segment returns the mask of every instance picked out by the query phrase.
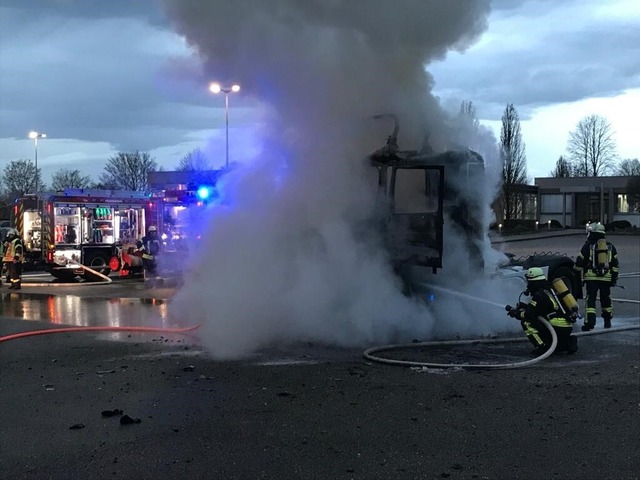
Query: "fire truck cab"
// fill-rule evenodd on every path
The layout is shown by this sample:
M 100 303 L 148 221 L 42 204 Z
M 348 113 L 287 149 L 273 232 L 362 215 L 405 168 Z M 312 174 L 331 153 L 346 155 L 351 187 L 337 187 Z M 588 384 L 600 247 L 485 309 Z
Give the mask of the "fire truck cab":
M 150 197 L 148 193 L 114 190 L 66 189 L 60 192 L 32 194 L 16 199 L 14 206 L 14 223 L 26 246 L 26 261 L 36 265 L 41 265 L 56 278 L 68 280 L 89 274 L 82 266 L 87 266 L 105 275 L 110 272 L 110 260 L 120 249 L 135 246 L 136 241 L 145 235 L 147 227 L 152 225 L 161 226 L 161 207 L 158 200 Z

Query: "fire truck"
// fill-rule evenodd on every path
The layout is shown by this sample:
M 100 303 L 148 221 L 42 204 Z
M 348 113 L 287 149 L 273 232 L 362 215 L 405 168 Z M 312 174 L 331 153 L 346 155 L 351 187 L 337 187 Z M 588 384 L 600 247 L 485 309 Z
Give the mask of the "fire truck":
M 26 252 L 25 259 L 28 264 L 42 266 L 55 277 L 64 280 L 70 280 L 77 276 L 86 277 L 93 274 L 82 267 L 86 266 L 105 275 L 109 274 L 111 259 L 122 250 L 134 247 L 137 240 L 144 236 L 149 226 L 154 225 L 161 231 L 162 223 L 162 210 L 161 199 L 153 198 L 147 193 L 131 191 L 84 189 L 66 189 L 60 192 L 31 194 L 16 199 L 13 208 L 14 224 L 24 242 Z
M 164 230 L 163 241 L 165 251 L 178 251 L 187 248 L 187 243 L 198 239 L 201 235 L 207 208 L 213 204 L 218 204 L 221 200 L 217 185 L 218 181 L 226 172 L 222 170 L 209 170 L 205 171 L 165 171 L 149 173 L 148 180 L 153 197 L 161 200 L 163 207 L 163 214 Z

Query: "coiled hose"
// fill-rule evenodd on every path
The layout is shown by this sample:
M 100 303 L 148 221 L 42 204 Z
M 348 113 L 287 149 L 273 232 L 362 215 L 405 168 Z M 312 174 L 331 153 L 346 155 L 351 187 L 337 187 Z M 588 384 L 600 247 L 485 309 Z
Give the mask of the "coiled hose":
M 411 367 L 434 368 L 490 369 L 508 369 L 525 367 L 539 362 L 549 357 L 557 347 L 557 336 L 551 324 L 544 318 L 538 317 L 552 335 L 552 345 L 548 350 L 538 357 L 524 361 L 502 364 L 448 364 L 429 362 L 420 362 L 390 359 L 375 355 L 381 352 L 395 350 L 425 347 L 499 343 L 520 342 L 527 341 L 526 337 L 518 337 L 499 339 L 477 339 L 423 342 L 408 344 L 396 344 L 373 347 L 364 351 L 363 355 L 365 359 L 378 363 Z M 580 332 L 573 334 L 577 337 L 640 329 L 640 325 L 633 325 L 594 331 Z M 640 301 L 628 299 L 611 299 L 618 302 L 640 304 Z
M 370 348 L 363 353 L 364 358 L 376 362 L 385 364 L 429 368 L 452 368 L 475 369 L 504 369 L 525 367 L 541 361 L 545 359 L 551 355 L 557 346 L 558 339 L 555 331 L 549 322 L 541 317 L 537 317 L 549 331 L 552 337 L 552 343 L 549 349 L 541 355 L 535 358 L 520 362 L 504 364 L 447 364 L 428 362 L 421 362 L 389 359 L 377 356 L 374 354 L 384 351 L 423 347 L 438 346 L 451 346 L 466 345 L 484 343 L 499 343 L 518 342 L 527 340 L 520 337 L 500 339 L 478 339 L 422 342 L 409 344 L 402 344 L 388 345 Z

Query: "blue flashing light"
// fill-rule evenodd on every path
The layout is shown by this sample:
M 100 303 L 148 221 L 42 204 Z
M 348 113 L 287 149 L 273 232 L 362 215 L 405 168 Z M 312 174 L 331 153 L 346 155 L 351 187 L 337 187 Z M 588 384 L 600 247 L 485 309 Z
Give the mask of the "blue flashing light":
M 202 200 L 207 200 L 211 195 L 211 191 L 210 187 L 204 186 L 200 186 L 197 190 L 196 194 L 199 199 Z

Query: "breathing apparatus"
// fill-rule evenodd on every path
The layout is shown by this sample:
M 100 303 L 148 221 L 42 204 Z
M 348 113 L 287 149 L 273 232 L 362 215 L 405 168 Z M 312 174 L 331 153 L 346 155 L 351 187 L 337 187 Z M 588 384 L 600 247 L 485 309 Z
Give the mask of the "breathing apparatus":
M 594 268 L 597 274 L 603 276 L 608 272 L 609 268 L 609 248 L 607 244 L 606 239 L 602 238 L 597 240 L 594 250 Z
M 552 288 L 551 292 L 559 305 L 564 315 L 567 315 L 573 324 L 580 315 L 578 304 L 575 298 L 562 278 L 557 278 L 552 281 Z

